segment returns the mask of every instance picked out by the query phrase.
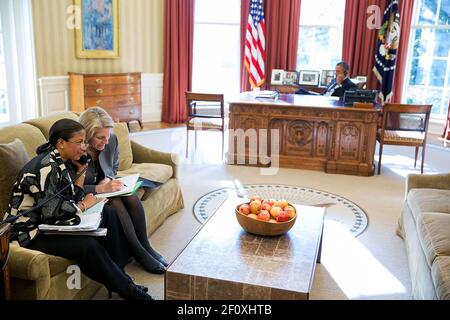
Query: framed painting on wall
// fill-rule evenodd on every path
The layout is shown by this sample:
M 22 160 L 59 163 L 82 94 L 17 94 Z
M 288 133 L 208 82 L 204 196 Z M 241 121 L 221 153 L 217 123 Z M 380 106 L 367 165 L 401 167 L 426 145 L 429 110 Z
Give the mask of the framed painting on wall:
M 80 28 L 75 29 L 76 41 L 76 54 L 77 58 L 119 58 L 119 0 L 75 0 L 75 5 L 81 9 L 81 19 Z

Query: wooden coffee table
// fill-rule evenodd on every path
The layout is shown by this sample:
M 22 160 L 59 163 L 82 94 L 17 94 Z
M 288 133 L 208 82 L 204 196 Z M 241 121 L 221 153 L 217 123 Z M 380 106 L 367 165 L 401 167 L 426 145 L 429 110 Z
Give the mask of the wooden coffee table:
M 313 280 L 316 263 L 320 263 L 321 247 L 325 209 L 321 208 L 295 205 L 298 215 L 296 223 L 289 232 L 284 235 L 275 237 L 266 237 L 256 236 L 248 233 L 238 224 L 234 211 L 236 206 L 244 200 L 233 194 L 229 196 L 201 228 L 190 242 L 171 264 L 165 274 L 165 299 L 202 300 L 239 300 L 308 299 Z

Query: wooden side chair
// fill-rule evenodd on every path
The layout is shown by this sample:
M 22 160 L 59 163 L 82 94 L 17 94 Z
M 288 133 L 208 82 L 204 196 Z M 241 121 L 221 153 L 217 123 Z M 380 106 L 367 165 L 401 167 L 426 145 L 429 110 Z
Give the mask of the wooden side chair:
M 450 140 L 450 99 L 449 102 L 447 116 L 446 124 L 444 128 L 444 132 L 443 132 L 442 136 L 444 143 L 444 147 L 447 147 L 447 144 Z
M 432 105 L 393 104 L 384 104 L 381 127 L 377 133 L 377 140 L 380 144 L 379 152 L 378 171 L 379 175 L 381 171 L 381 163 L 383 148 L 384 145 L 412 146 L 416 148 L 415 153 L 415 159 L 414 168 L 416 166 L 419 150 L 422 146 L 421 168 L 421 173 L 423 173 L 423 169 L 426 146 L 427 134 L 428 126 Z
M 186 92 L 187 119 L 186 122 L 187 133 L 186 152 L 186 158 L 188 157 L 189 137 L 189 131 L 192 130 L 195 132 L 195 150 L 197 147 L 197 131 L 212 130 L 217 130 L 222 132 L 222 158 L 224 151 L 225 114 L 224 109 L 224 94 L 197 93 L 193 92 Z

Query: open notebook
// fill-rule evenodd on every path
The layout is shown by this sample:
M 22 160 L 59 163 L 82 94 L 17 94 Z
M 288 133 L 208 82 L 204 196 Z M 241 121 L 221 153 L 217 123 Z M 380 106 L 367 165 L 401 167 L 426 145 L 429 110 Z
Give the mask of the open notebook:
M 125 177 L 116 178 L 116 180 L 121 180 L 124 185 L 124 187 L 120 190 L 115 192 L 105 193 L 99 193 L 95 195 L 99 198 L 108 198 L 113 197 L 130 194 L 136 191 L 137 187 L 136 186 L 138 182 L 139 174 L 132 174 L 134 175 L 123 176 Z
M 40 224 L 38 227 L 39 230 L 46 231 L 70 232 L 83 231 L 93 231 L 98 229 L 102 219 L 102 213 L 105 201 L 101 201 L 84 212 L 78 215 L 81 221 L 78 225 L 67 225 L 69 226 L 58 225 Z

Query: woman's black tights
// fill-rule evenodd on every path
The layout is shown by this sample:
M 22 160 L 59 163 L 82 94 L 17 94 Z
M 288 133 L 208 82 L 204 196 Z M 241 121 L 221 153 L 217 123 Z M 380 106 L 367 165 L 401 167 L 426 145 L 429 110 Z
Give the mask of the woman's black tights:
M 116 210 L 121 223 L 131 251 L 136 260 L 149 272 L 155 272 L 159 273 L 164 271 L 165 265 L 165 261 L 161 255 L 152 248 L 147 237 L 146 222 L 144 209 L 140 200 L 136 195 L 131 195 L 133 196 L 123 197 L 111 198 L 109 204 L 113 206 Z

